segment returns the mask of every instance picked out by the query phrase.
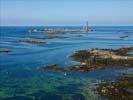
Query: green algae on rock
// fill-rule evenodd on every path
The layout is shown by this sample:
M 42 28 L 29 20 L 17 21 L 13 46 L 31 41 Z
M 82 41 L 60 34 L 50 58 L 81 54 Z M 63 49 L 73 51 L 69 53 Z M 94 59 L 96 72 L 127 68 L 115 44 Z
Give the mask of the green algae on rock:
M 100 95 L 112 100 L 133 100 L 133 77 L 125 77 L 121 79 L 114 82 L 108 82 L 100 85 L 97 89 L 97 90 Z

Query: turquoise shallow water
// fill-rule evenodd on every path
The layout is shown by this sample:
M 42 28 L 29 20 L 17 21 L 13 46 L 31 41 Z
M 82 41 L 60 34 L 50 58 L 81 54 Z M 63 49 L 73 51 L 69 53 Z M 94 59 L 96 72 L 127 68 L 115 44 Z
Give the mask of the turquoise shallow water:
M 35 37 L 48 35 L 50 34 L 28 34 L 28 30 L 35 28 L 39 29 L 43 29 L 43 27 L 0 27 L 0 49 L 10 49 L 14 51 L 8 54 L 4 53 L 0 53 L 0 99 L 9 100 L 79 100 L 77 99 L 84 100 L 99 100 L 99 95 L 95 91 L 95 89 L 100 82 L 104 80 L 108 81 L 113 80 L 123 73 L 128 73 L 132 74 L 133 68 L 123 68 L 123 66 L 115 68 L 110 68 L 83 73 L 78 72 L 68 73 L 65 77 L 63 72 L 43 71 L 39 70 L 38 67 L 43 65 L 50 64 L 57 64 L 62 67 L 66 67 L 77 62 L 73 61 L 69 56 L 77 50 L 93 48 L 117 48 L 122 47 L 133 46 L 133 26 L 127 27 L 122 27 L 90 27 L 96 31 L 85 33 L 80 33 L 52 34 L 50 35 L 63 36 L 68 37 L 63 39 L 45 39 L 47 40 L 39 39 L 35 39 Z M 41 44 L 28 44 L 20 42 L 19 41 L 24 39 L 31 39 L 41 41 L 47 43 Z M 59 28 L 77 29 L 82 27 L 60 27 Z M 121 38 L 119 37 L 127 35 L 129 37 Z

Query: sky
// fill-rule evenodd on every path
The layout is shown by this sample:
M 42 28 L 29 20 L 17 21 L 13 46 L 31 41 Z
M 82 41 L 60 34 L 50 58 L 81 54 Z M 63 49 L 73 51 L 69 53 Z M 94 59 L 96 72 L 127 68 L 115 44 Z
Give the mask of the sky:
M 3 26 L 37 26 L 50 25 L 48 26 L 55 25 L 83 25 L 87 20 L 89 24 L 89 25 L 96 26 L 104 26 L 108 25 L 111 26 L 115 25 L 128 26 L 133 26 L 133 0 L 0 0 L 0 25 Z

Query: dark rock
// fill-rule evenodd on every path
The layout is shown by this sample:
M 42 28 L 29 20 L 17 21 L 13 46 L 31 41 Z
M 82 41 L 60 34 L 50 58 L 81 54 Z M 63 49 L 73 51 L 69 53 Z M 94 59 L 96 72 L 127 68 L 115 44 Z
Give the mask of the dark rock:
M 38 39 L 63 39 L 67 37 L 59 36 L 43 36 L 41 37 L 35 37 Z
M 0 50 L 0 53 L 9 53 L 14 51 L 7 49 L 2 49 L 4 50 Z
M 39 69 L 46 70 L 51 70 L 60 71 L 64 71 L 66 69 L 64 67 L 60 67 L 55 64 L 51 64 L 49 65 L 45 65 L 40 67 Z
M 32 44 L 37 44 L 46 43 L 44 42 L 32 40 L 20 40 L 20 42 L 22 42 Z

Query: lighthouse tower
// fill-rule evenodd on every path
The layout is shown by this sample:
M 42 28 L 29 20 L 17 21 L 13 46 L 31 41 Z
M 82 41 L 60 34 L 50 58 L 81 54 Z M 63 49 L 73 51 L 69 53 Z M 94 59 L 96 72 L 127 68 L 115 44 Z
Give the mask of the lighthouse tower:
M 89 31 L 88 26 L 88 21 L 86 21 L 85 31 L 88 32 Z
M 88 32 L 89 30 L 88 26 L 88 22 L 87 20 L 85 26 L 83 26 L 83 30 L 84 32 Z

